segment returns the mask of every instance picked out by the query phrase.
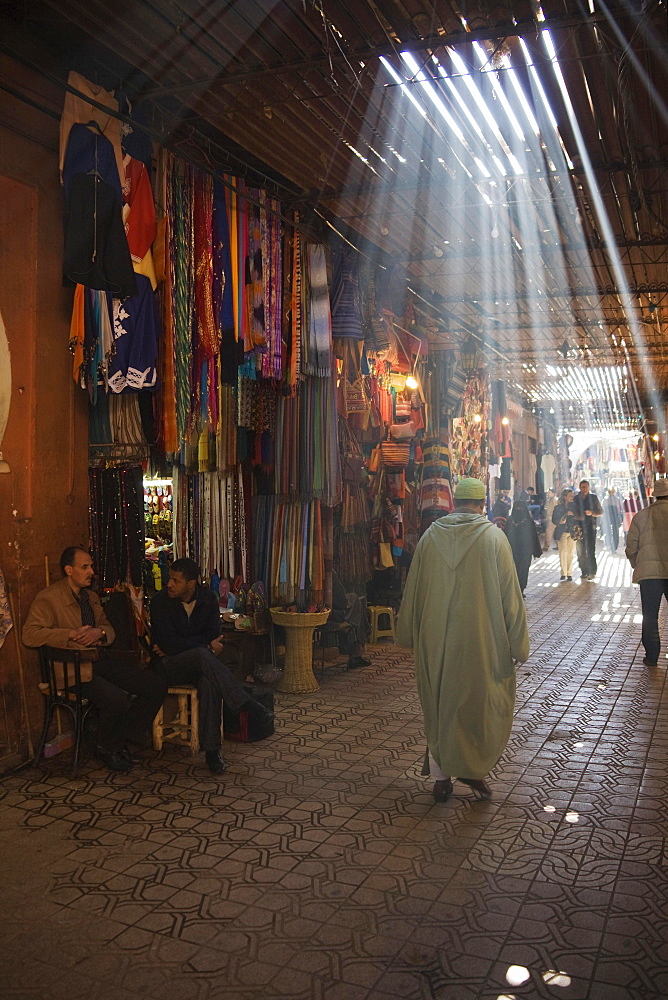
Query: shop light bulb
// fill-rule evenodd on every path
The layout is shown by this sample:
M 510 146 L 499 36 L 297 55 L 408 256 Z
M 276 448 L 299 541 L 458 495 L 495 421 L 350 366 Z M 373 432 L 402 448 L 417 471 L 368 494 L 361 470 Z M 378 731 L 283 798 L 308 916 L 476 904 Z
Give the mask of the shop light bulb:
M 418 388 L 418 380 L 412 375 L 408 375 L 405 383 L 406 387 L 413 390 Z
M 660 459 L 660 455 L 658 451 L 654 453 L 654 460 L 657 461 Z
M 656 442 L 660 441 L 659 440 L 659 436 L 658 434 L 654 434 L 652 437 L 652 440 Z
M 509 425 L 510 422 L 508 417 L 503 417 L 501 421 L 502 425 L 506 425 L 505 426 Z
M 473 418 L 474 422 L 479 423 L 482 421 L 482 418 L 480 414 L 475 414 Z

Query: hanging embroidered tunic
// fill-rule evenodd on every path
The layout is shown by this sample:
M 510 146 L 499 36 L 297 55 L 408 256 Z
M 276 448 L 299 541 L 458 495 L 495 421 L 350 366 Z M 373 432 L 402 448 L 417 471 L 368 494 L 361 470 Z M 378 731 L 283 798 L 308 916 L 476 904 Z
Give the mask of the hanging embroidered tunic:
M 113 299 L 113 329 L 115 352 L 108 365 L 108 383 L 110 391 L 114 393 L 129 392 L 156 388 L 157 380 L 156 366 L 157 358 L 158 324 L 153 291 L 149 279 L 142 275 L 136 275 L 138 289 L 137 294 L 123 300 Z

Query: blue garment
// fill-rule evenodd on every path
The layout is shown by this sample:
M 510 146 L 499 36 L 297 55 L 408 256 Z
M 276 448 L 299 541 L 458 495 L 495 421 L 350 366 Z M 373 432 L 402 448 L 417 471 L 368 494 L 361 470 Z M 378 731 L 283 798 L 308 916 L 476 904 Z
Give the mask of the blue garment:
M 159 329 L 158 315 L 155 306 L 155 299 L 150 280 L 143 275 L 137 274 L 137 293 L 127 298 L 113 300 L 113 327 L 115 352 L 108 365 L 108 384 L 112 393 L 135 392 L 144 389 L 153 390 L 157 389 L 157 373 L 156 369 Z
M 243 338 L 238 343 L 235 339 L 234 312 L 234 302 L 227 208 L 224 185 L 218 180 L 214 178 L 213 243 L 214 274 L 213 293 L 214 307 L 217 325 L 221 333 L 221 347 L 220 351 L 222 383 L 237 386 L 238 368 L 244 361 Z
M 115 191 L 120 205 L 122 198 L 122 190 L 113 144 L 96 129 L 85 124 L 77 123 L 72 126 L 69 135 L 62 173 L 66 199 L 70 200 L 72 193 L 72 183 L 75 175 L 95 173 Z
M 153 151 L 151 138 L 144 130 L 143 126 L 149 124 L 148 115 L 145 105 L 132 106 L 124 94 L 116 92 L 120 112 L 130 117 L 132 121 L 121 123 L 121 146 L 123 153 L 144 163 L 150 172 Z

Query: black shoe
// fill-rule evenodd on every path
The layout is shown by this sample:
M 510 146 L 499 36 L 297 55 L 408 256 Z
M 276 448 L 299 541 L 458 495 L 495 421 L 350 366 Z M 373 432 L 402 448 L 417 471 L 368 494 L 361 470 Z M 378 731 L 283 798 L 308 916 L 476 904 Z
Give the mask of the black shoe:
M 451 779 L 445 779 L 441 780 L 435 781 L 433 788 L 433 797 L 435 802 L 443 802 L 447 801 L 453 791 L 453 787 Z
M 651 667 L 655 667 L 658 665 L 658 661 L 652 661 L 646 657 L 642 661 L 644 665 Z
M 562 582 L 566 581 L 567 577 L 562 575 L 560 578 L 560 582 Z
M 470 787 L 474 792 L 477 798 L 486 800 L 491 798 L 492 794 L 491 788 L 489 786 L 483 779 L 470 779 L 458 778 L 458 780 Z
M 229 765 L 220 755 L 219 750 L 210 750 L 205 752 L 205 759 L 208 769 L 215 774 L 221 774 L 225 772 Z
M 133 766 L 141 762 L 141 758 L 134 753 L 126 746 L 119 752 L 123 758 L 130 762 Z
M 360 656 L 351 657 L 348 661 L 348 669 L 355 669 L 365 667 L 371 665 L 372 661 L 370 659 Z
M 133 766 L 133 762 L 124 755 L 122 751 L 109 751 L 97 746 L 96 751 L 97 757 L 112 771 L 123 773 L 129 772 Z
M 261 703 L 254 699 L 250 699 L 241 706 L 240 711 L 246 711 L 248 716 L 260 725 L 264 727 L 271 726 L 274 722 L 274 713 L 268 709 Z
M 571 576 L 567 576 L 566 579 L 567 582 L 571 582 L 573 581 L 573 577 Z

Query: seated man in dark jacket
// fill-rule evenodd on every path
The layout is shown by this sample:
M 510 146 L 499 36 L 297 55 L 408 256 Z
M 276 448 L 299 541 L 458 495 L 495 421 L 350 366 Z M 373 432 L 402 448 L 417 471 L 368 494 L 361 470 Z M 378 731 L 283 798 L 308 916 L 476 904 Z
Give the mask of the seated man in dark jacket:
M 199 705 L 199 740 L 209 769 L 216 774 L 223 773 L 227 765 L 220 755 L 221 737 L 221 714 L 223 699 L 232 711 L 244 710 L 263 723 L 269 721 L 272 714 L 263 705 L 252 699 L 230 670 L 217 658 L 224 647 L 220 641 L 221 629 L 218 597 L 212 590 L 198 583 L 200 573 L 197 564 L 192 559 L 182 558 L 172 563 L 167 588 L 158 592 L 151 602 L 151 628 L 154 659 L 153 666 L 169 685 L 192 684 L 197 686 Z

